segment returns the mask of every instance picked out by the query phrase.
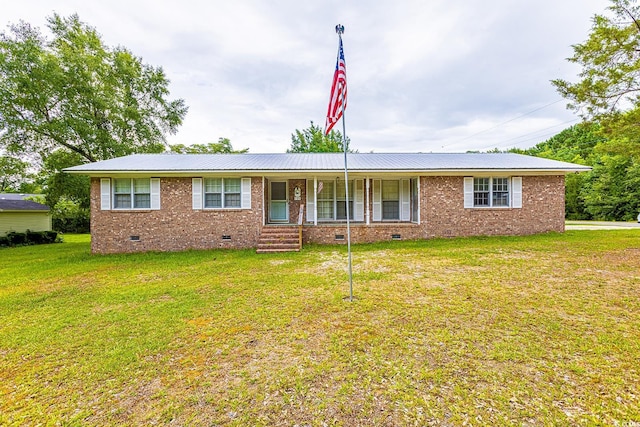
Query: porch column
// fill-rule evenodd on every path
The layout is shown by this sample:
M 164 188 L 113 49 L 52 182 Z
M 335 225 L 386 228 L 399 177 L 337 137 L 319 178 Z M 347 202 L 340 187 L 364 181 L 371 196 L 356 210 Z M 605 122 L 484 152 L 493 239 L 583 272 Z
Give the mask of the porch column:
M 370 206 L 369 202 L 370 186 L 370 182 L 369 177 L 365 177 L 365 194 L 366 192 L 365 201 L 365 207 L 366 205 L 365 211 L 366 225 L 370 225 L 370 211 L 369 206 Z
M 265 178 L 263 175 L 262 180 L 262 225 L 265 226 L 266 224 L 266 205 L 268 202 L 266 195 L 265 188 Z
M 317 177 L 314 176 L 314 192 L 313 196 L 314 200 L 314 225 L 318 226 L 317 225 L 317 181 Z

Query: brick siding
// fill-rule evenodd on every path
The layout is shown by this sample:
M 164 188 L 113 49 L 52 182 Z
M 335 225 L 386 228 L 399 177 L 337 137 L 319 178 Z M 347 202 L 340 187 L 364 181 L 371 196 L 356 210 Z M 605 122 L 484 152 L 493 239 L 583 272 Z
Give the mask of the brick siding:
M 150 251 L 173 251 L 191 249 L 230 248 L 256 248 L 263 221 L 263 200 L 267 200 L 268 191 L 260 176 L 252 179 L 252 209 L 208 210 L 192 210 L 191 178 L 161 178 L 161 210 L 100 211 L 100 180 L 93 177 L 91 190 L 92 230 L 92 252 L 99 253 Z M 564 176 L 522 176 L 522 208 L 464 208 L 463 177 L 424 177 L 420 177 L 420 224 L 391 222 L 365 224 L 353 223 L 351 227 L 352 243 L 359 243 L 392 240 L 396 234 L 403 240 L 480 235 L 525 235 L 553 231 L 564 232 Z M 320 224 L 316 226 L 306 223 L 303 228 L 303 243 L 346 243 L 346 224 Z M 299 205 L 306 199 L 305 179 L 289 180 L 290 206 L 290 222 L 297 222 Z M 293 190 L 297 184 L 302 189 L 302 201 L 294 201 Z M 336 235 L 343 235 L 345 240 L 336 240 Z M 222 235 L 231 236 L 230 240 L 223 240 Z M 131 240 L 131 236 L 139 236 L 138 241 Z
M 394 235 L 402 240 L 425 239 L 439 237 L 453 237 L 487 235 L 527 235 L 552 231 L 564 232 L 565 197 L 564 176 L 522 176 L 522 191 L 523 197 L 522 208 L 464 208 L 464 177 L 422 177 L 420 179 L 420 224 L 393 222 L 378 222 L 368 225 L 354 222 L 351 226 L 352 242 L 359 243 L 394 240 Z M 306 225 L 303 229 L 303 243 L 346 243 L 346 225 L 320 224 L 316 226 Z M 344 236 L 345 240 L 336 239 L 336 235 Z M 372 209 L 371 198 L 369 208 Z
M 161 178 L 160 187 L 161 210 L 136 210 L 132 211 L 120 210 L 100 210 L 100 180 L 93 177 L 91 185 L 91 244 L 93 253 L 108 253 L 150 251 L 175 251 L 191 249 L 228 248 L 247 248 L 256 246 L 262 223 L 262 178 L 252 178 L 252 188 L 251 209 L 199 210 L 192 210 L 192 178 Z M 131 236 L 139 236 L 139 241 L 131 241 Z M 230 236 L 230 240 L 223 240 L 221 236 Z

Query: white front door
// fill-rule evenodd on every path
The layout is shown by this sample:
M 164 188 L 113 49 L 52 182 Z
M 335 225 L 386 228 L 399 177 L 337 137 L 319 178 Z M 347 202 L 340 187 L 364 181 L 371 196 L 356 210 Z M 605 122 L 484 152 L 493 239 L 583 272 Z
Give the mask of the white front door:
M 270 222 L 288 222 L 289 218 L 288 210 L 287 181 L 270 181 L 270 199 L 269 218 Z

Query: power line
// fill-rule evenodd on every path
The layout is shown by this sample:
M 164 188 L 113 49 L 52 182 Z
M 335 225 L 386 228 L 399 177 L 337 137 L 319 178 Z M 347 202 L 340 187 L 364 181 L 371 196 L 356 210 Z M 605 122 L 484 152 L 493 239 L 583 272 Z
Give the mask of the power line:
M 559 99 L 553 102 L 552 102 L 520 115 L 498 124 L 491 127 L 475 133 L 459 140 L 442 146 L 442 148 L 447 146 L 454 145 L 467 140 L 485 132 L 495 129 L 504 125 L 511 122 L 534 113 L 548 107 L 563 101 L 563 99 Z
M 516 137 L 501 141 L 495 144 L 495 146 L 499 146 L 512 141 L 520 139 L 525 137 L 543 132 L 547 130 L 555 128 L 566 125 L 566 124 L 573 123 L 580 120 L 581 119 L 577 118 L 555 125 L 541 129 Z M 542 138 L 548 136 L 552 136 L 556 134 L 556 132 L 551 133 L 547 133 L 533 137 L 527 139 L 513 144 L 514 148 L 521 144 L 529 141 Z M 494 148 L 494 146 L 488 147 L 481 149 L 484 150 Z

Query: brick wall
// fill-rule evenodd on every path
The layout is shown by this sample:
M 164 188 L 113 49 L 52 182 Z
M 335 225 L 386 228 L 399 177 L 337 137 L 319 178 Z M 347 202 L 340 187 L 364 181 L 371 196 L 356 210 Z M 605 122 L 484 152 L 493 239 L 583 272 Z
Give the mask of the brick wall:
M 351 239 L 352 243 L 368 243 L 394 240 L 393 235 L 399 235 L 399 239 L 404 240 L 412 240 L 426 238 L 424 231 L 424 227 L 416 224 L 399 223 L 374 223 L 367 225 L 360 223 L 351 224 Z M 303 226 L 303 244 L 310 243 L 334 244 L 347 243 L 347 233 L 346 224 L 337 225 L 335 224 L 320 224 L 316 226 L 308 225 Z M 337 239 L 335 235 L 342 236 L 342 239 Z
M 227 248 L 244 248 L 255 247 L 262 225 L 262 178 L 252 178 L 252 209 L 208 210 L 192 210 L 192 187 L 191 178 L 161 178 L 161 210 L 111 211 L 100 210 L 100 180 L 94 177 L 91 182 L 91 214 L 92 252 L 97 253 L 107 253 L 149 251 L 174 251 L 190 249 Z M 139 241 L 132 241 L 131 236 L 139 236 Z M 223 240 L 221 236 L 230 236 L 231 240 Z
M 262 184 L 262 178 L 254 177 L 252 181 L 252 208 L 248 210 L 192 210 L 191 178 L 161 178 L 161 210 L 111 211 L 100 211 L 100 181 L 93 177 L 91 190 L 92 228 L 92 251 L 98 253 L 149 251 L 173 251 L 189 249 L 230 248 L 250 248 L 256 246 L 263 221 L 263 203 L 268 193 Z M 420 224 L 392 222 L 366 224 L 354 223 L 351 227 L 353 243 L 393 240 L 397 234 L 402 240 L 479 235 L 522 235 L 564 230 L 564 176 L 522 176 L 522 209 L 498 208 L 464 209 L 463 177 L 422 177 L 420 179 Z M 320 224 L 316 226 L 306 223 L 303 229 L 303 243 L 346 243 L 346 224 Z M 305 199 L 305 180 L 289 180 L 291 222 L 296 222 L 299 206 Z M 293 201 L 293 188 L 298 184 L 302 191 L 302 201 Z M 336 240 L 336 235 L 343 235 L 345 240 Z M 222 240 L 224 235 L 231 236 L 231 240 Z M 139 241 L 130 240 L 132 236 L 139 236 Z
M 522 208 L 484 208 L 464 209 L 464 177 L 424 177 L 420 178 L 420 224 L 402 223 L 372 223 L 368 226 L 360 223 L 351 224 L 352 243 L 358 243 L 393 240 L 393 235 L 400 235 L 401 240 L 484 235 L 526 235 L 553 231 L 564 232 L 565 193 L 564 176 L 522 176 L 522 189 L 523 197 Z M 304 243 L 346 243 L 346 225 L 320 224 L 316 226 L 305 225 L 303 232 Z M 337 240 L 335 235 L 344 235 L 345 240 Z M 370 195 L 370 209 L 372 209 Z
M 564 209 L 565 199 L 564 176 L 522 176 L 522 208 L 481 208 L 465 209 L 463 205 L 463 177 L 421 177 L 421 220 L 426 226 L 426 237 L 440 237 L 486 235 L 525 235 L 553 231 L 564 232 Z

